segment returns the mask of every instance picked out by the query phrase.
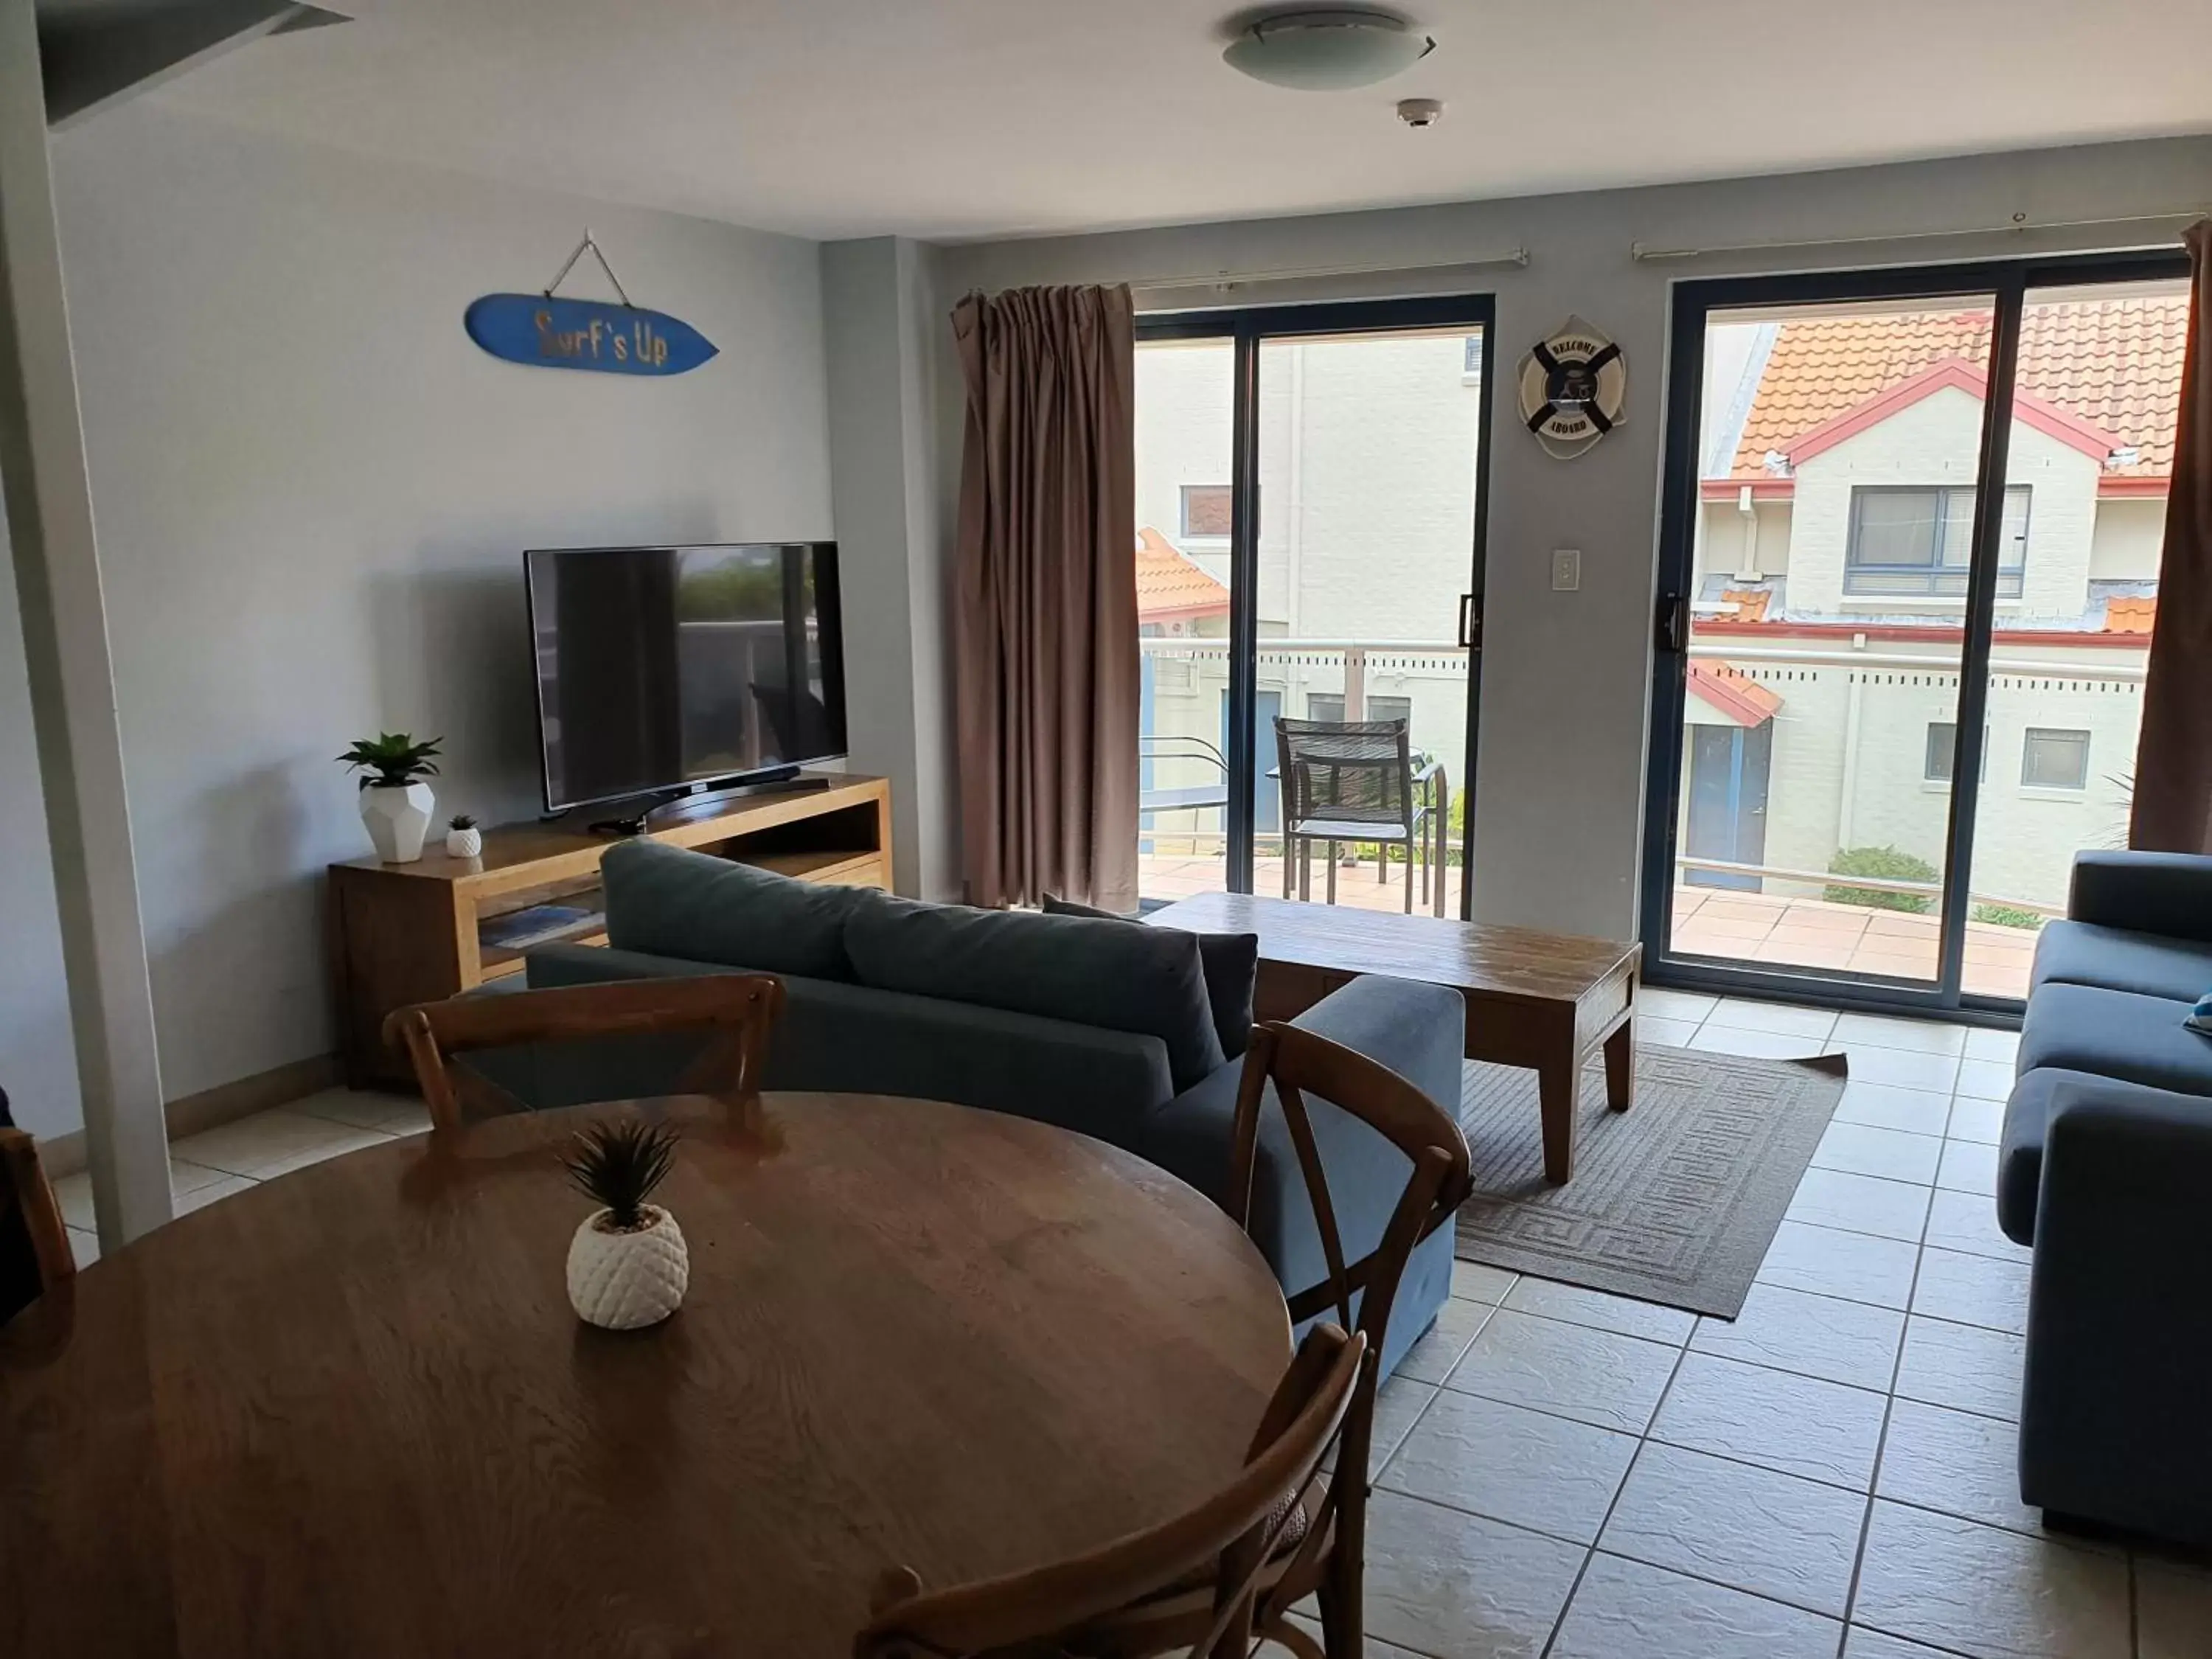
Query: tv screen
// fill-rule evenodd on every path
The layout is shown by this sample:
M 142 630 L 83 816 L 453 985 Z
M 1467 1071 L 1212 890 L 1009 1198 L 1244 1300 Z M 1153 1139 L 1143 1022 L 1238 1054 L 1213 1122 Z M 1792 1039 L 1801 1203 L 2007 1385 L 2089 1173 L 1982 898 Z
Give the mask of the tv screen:
M 546 803 L 551 810 L 727 781 L 782 767 L 843 756 L 847 743 L 835 544 L 814 543 L 531 550 L 526 555 Z

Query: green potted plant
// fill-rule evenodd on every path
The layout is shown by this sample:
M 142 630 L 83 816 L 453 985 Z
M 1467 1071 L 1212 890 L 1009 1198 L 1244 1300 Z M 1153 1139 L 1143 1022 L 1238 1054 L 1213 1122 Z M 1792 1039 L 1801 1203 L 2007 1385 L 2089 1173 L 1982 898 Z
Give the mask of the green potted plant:
M 380 860 L 390 864 L 419 860 L 434 808 L 434 796 L 422 779 L 438 775 L 437 757 L 442 738 L 418 742 L 403 732 L 357 740 L 337 760 L 360 775 L 360 813 Z
M 565 1279 L 573 1308 L 586 1322 L 612 1330 L 635 1329 L 659 1322 L 679 1307 L 688 1285 L 688 1249 L 674 1218 L 664 1208 L 646 1201 L 670 1170 L 678 1139 L 672 1131 L 638 1119 L 594 1124 L 579 1133 L 564 1164 L 572 1183 L 599 1206 L 577 1228 L 568 1251 Z
M 482 852 L 482 836 L 475 816 L 459 812 L 450 818 L 445 838 L 445 848 L 449 856 L 459 859 L 480 858 Z

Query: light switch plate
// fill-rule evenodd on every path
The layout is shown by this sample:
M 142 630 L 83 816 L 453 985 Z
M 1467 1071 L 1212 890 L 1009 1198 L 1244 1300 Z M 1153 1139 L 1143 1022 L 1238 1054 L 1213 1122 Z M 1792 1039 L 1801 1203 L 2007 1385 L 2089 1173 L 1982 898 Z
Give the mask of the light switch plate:
M 1579 587 L 1581 554 L 1577 549 L 1554 549 L 1551 556 L 1551 585 L 1553 591 L 1563 592 L 1577 591 Z

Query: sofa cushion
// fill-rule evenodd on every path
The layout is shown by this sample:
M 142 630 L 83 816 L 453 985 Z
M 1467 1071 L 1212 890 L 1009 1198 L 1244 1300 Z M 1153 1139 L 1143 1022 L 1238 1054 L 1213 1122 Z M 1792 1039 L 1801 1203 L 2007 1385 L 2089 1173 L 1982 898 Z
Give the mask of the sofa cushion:
M 848 981 L 853 976 L 842 943 L 846 917 L 874 896 L 868 890 L 803 882 L 720 858 L 647 840 L 633 840 L 609 849 L 601 864 L 610 945 L 616 949 L 774 973 Z
M 2190 1002 L 2081 985 L 2050 982 L 2033 993 L 2022 1031 L 2017 1067 L 2022 1076 L 2042 1066 L 2084 1072 L 2188 1094 L 2212 1094 L 2212 1042 L 2185 1026 Z
M 1170 930 L 1133 927 L 1118 921 L 973 908 L 878 898 L 850 913 L 845 924 L 844 945 L 855 977 L 863 984 L 1156 1036 L 1165 1044 L 1174 1087 L 1183 1090 L 1221 1066 L 1224 1060 L 1207 999 L 1195 934 Z
M 2212 943 L 2132 931 L 2073 921 L 2054 921 L 2044 926 L 2036 948 L 2031 988 L 2049 982 L 2096 986 L 2145 995 L 2192 1002 L 2212 986 Z
M 1197 933 L 1201 967 L 1216 1033 L 1225 1058 L 1237 1059 L 1249 1048 L 1253 1020 L 1259 940 L 1257 933 Z M 1140 916 L 1122 916 L 1118 913 L 1066 900 L 1049 893 L 1043 896 L 1041 908 L 1046 915 L 1068 915 L 1142 924 Z
M 2083 1100 L 2124 1103 L 2136 1100 L 2185 1111 L 2201 1110 L 2212 1120 L 2212 1097 L 2166 1091 L 2070 1069 L 2044 1067 L 2024 1073 L 2014 1088 L 2007 1106 L 2001 1141 L 1996 1199 L 1997 1217 L 2002 1230 L 2018 1244 L 2033 1245 L 2044 1164 L 2051 1113 L 2068 1103 Z

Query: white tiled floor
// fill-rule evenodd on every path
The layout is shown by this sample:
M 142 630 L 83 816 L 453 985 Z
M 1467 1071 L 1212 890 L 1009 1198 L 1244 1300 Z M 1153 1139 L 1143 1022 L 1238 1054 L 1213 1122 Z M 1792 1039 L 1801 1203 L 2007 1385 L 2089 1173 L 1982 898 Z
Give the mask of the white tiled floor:
M 179 1215 L 294 1170 L 357 1148 L 428 1130 L 428 1112 L 417 1098 L 385 1094 L 332 1090 L 171 1143 L 172 1191 Z M 79 1266 L 99 1259 L 88 1175 L 79 1173 L 54 1183 Z
M 1849 1054 L 1852 1079 L 1738 1322 L 1716 1321 L 1460 1263 L 1448 1312 L 1383 1392 L 1370 1577 L 1371 1649 L 1459 1659 L 2086 1659 L 2212 1657 L 2212 1571 L 2046 1533 L 2019 1500 L 2013 1463 L 2028 1261 L 1994 1225 L 1995 1146 L 2016 1039 L 2003 1033 L 1647 989 L 1640 1004 L 1642 1040 L 1760 1055 Z M 1563 1547 L 1582 1559 L 1562 1576 Z
M 2046 1534 L 2019 1499 L 2012 1470 L 2028 1256 L 1996 1230 L 1992 1201 L 1998 1073 L 2009 1071 L 2014 1040 L 2000 1033 L 1645 990 L 1644 1040 L 1759 1054 L 1848 1053 L 1853 1078 L 1738 1322 L 1721 1322 L 1462 1262 L 1444 1313 L 1384 1389 L 1378 1407 L 1367 1582 L 1370 1655 L 1438 1659 L 2203 1659 L 2212 1656 L 2212 1571 Z M 418 1101 L 335 1091 L 176 1143 L 173 1164 L 179 1210 L 199 1206 L 320 1158 L 428 1127 Z M 82 1261 L 94 1259 L 88 1189 L 81 1176 L 58 1183 Z

